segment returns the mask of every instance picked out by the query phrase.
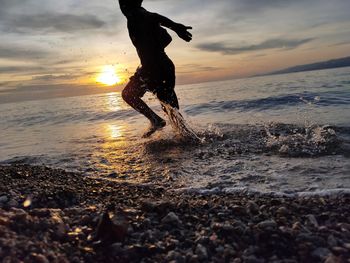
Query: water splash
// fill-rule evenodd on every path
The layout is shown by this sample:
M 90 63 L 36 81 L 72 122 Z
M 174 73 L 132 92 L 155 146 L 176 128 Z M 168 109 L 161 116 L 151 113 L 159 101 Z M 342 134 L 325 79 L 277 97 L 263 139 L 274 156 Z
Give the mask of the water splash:
M 318 156 L 336 153 L 336 149 L 340 142 L 339 141 L 335 131 L 332 127 L 325 125 L 326 126 L 313 125 L 302 127 L 293 126 L 287 127 L 284 125 L 274 123 L 269 125 L 265 128 L 267 137 L 266 138 L 266 149 L 278 153 L 283 156 L 297 157 L 314 156 Z
M 168 104 L 161 102 L 163 108 L 166 112 L 170 123 L 173 129 L 184 139 L 196 142 L 203 142 L 204 140 L 203 138 L 199 137 L 199 136 L 188 124 L 185 120 L 181 113 L 180 113 L 178 109 L 172 107 Z

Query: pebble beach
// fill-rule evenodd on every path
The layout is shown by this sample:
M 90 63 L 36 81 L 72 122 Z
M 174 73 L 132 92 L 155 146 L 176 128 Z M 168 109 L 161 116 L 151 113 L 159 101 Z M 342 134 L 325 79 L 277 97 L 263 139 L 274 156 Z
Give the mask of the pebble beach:
M 207 195 L 195 193 L 174 191 L 170 188 L 118 182 L 40 166 L 18 165 L 2 165 L 0 169 L 0 258 L 2 262 L 238 262 L 328 262 L 350 262 L 350 195 L 343 193 L 336 196 L 282 197 L 247 194 L 213 194 Z

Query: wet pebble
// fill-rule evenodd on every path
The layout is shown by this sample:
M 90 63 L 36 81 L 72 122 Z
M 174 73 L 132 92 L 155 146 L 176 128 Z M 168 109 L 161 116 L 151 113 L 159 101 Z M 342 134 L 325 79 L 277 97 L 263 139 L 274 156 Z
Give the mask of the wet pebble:
M 12 199 L 8 201 L 7 204 L 9 207 L 17 207 L 19 204 L 16 200 Z
M 176 251 L 169 251 L 166 256 L 165 258 L 167 262 L 168 262 L 185 263 L 186 261 L 185 256 L 180 253 Z
M 32 253 L 29 257 L 32 262 L 41 263 L 49 263 L 49 261 L 46 256 L 45 256 L 41 254 Z
M 343 263 L 344 261 L 340 258 L 332 254 L 330 255 L 325 259 L 324 263 Z
M 265 263 L 265 260 L 257 258 L 255 255 L 251 255 L 244 257 L 244 262 L 247 263 Z
M 309 222 L 309 224 L 316 228 L 320 227 L 319 226 L 318 222 L 315 216 L 311 214 L 306 216 L 308 217 L 307 218 Z
M 117 178 L 118 176 L 119 175 L 115 172 L 113 172 L 107 175 L 109 176 L 107 177 L 112 178 Z
M 168 224 L 175 225 L 179 226 L 178 225 L 182 224 L 181 220 L 179 218 L 174 212 L 171 212 L 169 213 L 161 220 L 163 224 Z
M 208 253 L 206 247 L 200 244 L 198 244 L 195 250 L 195 254 L 198 256 L 199 260 L 206 260 L 208 257 Z
M 9 200 L 7 196 L 6 195 L 2 195 L 1 197 L 0 195 L 0 203 L 5 203 Z
M 312 253 L 312 256 L 317 259 L 320 260 L 325 260 L 331 253 L 331 252 L 328 248 L 318 247 L 320 248 L 316 248 Z
M 273 220 L 265 220 L 267 221 L 263 221 L 257 224 L 257 227 L 263 229 L 268 229 L 266 228 L 273 229 L 277 228 L 277 223 Z
M 207 195 L 173 192 L 170 184 L 161 188 L 138 185 L 128 185 L 106 180 L 97 180 L 50 169 L 38 168 L 30 168 L 32 180 L 23 180 L 19 185 L 17 179 L 5 178 L 0 167 L 0 181 L 1 191 L 10 199 L 18 201 L 23 210 L 5 204 L 0 211 L 0 258 L 5 257 L 10 253 L 17 258 L 25 259 L 29 262 L 70 262 L 155 262 L 250 262 L 254 263 L 265 262 L 284 263 L 307 262 L 319 262 L 336 263 L 345 262 L 350 256 L 349 233 L 349 201 L 347 197 L 335 199 L 329 198 L 284 198 L 229 194 L 213 194 Z M 22 207 L 23 200 L 30 195 L 34 206 Z M 16 192 L 8 193 L 15 188 Z M 52 205 L 59 209 L 51 209 Z M 69 201 L 70 197 L 76 201 Z
M 285 215 L 289 214 L 289 211 L 286 207 L 282 206 L 283 207 L 279 207 L 276 212 L 278 213 L 276 214 Z
M 330 247 L 334 247 L 337 246 L 338 243 L 336 237 L 335 239 L 334 234 L 333 236 L 332 234 L 328 236 L 327 241 L 327 242 Z
M 335 255 L 344 254 L 347 252 L 347 249 L 343 247 L 337 246 L 336 247 L 332 247 L 331 249 L 332 251 Z
M 251 201 L 249 201 L 247 205 L 248 212 L 252 213 L 253 214 L 257 214 L 259 211 L 259 207 L 255 202 Z

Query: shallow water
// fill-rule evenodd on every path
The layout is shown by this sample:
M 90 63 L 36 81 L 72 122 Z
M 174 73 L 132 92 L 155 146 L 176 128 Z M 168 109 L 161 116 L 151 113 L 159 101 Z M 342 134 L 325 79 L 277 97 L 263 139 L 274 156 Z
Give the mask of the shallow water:
M 0 105 L 1 118 L 0 159 L 4 163 L 19 163 L 42 164 L 82 172 L 87 175 L 104 176 L 112 180 L 123 180 L 138 183 L 162 184 L 175 189 L 206 192 L 215 191 L 243 191 L 290 194 L 297 193 L 333 193 L 350 190 L 350 68 L 311 72 L 178 86 L 177 92 L 180 99 L 181 111 L 188 123 L 202 140 L 194 142 L 183 138 L 169 126 L 149 139 L 141 139 L 141 135 L 148 124 L 144 118 L 129 108 L 122 100 L 119 93 L 4 104 Z M 145 99 L 162 115 L 159 102 L 149 95 Z

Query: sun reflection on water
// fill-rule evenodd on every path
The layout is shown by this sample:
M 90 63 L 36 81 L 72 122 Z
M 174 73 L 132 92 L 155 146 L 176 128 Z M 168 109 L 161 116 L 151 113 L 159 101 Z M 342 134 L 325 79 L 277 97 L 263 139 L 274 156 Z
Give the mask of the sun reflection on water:
M 113 139 L 119 139 L 123 137 L 125 128 L 123 128 L 123 126 L 115 124 L 109 124 L 107 125 L 108 133 L 109 137 Z
M 140 129 L 139 122 L 135 123 L 129 119 L 124 119 L 118 112 L 123 111 L 128 108 L 117 91 L 103 96 L 103 102 L 101 110 L 105 112 L 108 116 L 98 128 L 99 129 L 95 132 L 99 134 L 99 142 L 97 146 L 93 151 L 92 158 L 92 163 L 94 171 L 100 176 L 104 176 L 109 179 L 114 180 L 126 180 L 139 183 L 145 183 L 153 181 L 157 178 L 159 180 L 166 180 L 170 175 L 169 163 L 163 160 L 168 158 L 163 156 L 162 143 L 158 143 L 150 153 L 146 143 L 139 138 Z

